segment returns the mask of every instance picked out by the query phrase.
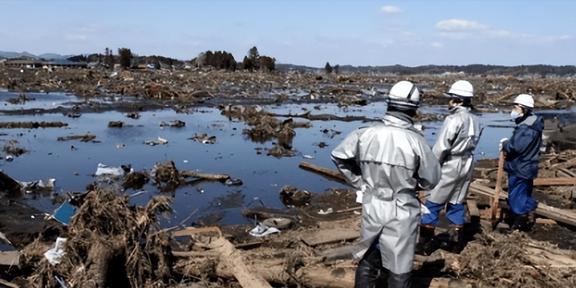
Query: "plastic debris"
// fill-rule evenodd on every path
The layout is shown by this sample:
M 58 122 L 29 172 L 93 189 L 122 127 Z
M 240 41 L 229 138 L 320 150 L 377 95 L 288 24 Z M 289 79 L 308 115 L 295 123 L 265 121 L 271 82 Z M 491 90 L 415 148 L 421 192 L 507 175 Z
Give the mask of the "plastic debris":
M 51 218 L 52 218 L 64 225 L 68 225 L 71 219 L 74 215 L 77 209 L 76 207 L 72 205 L 67 201 L 66 201 L 60 205 L 54 212 L 51 216 Z
M 148 140 L 144 141 L 144 144 L 152 146 L 160 145 L 164 145 L 168 143 L 168 140 L 160 137 L 158 137 L 157 140 Z
M 329 207 L 331 208 L 327 208 L 326 210 L 320 209 L 318 213 L 320 215 L 325 215 L 332 214 L 333 212 L 333 208 Z
M 50 178 L 45 181 L 41 180 L 40 180 L 28 182 L 23 181 L 19 181 L 20 184 L 23 190 L 27 193 L 31 193 L 37 191 L 49 191 L 54 189 L 54 184 L 56 180 L 54 178 Z
M 50 264 L 55 265 L 60 263 L 61 259 L 65 254 L 64 248 L 67 240 L 66 238 L 58 237 L 55 242 L 54 247 L 45 252 L 44 255 L 49 262 Z
M 270 227 L 262 223 L 258 223 L 256 227 L 250 230 L 249 233 L 252 236 L 257 237 L 261 237 L 272 234 L 281 232 L 280 231 L 280 230 L 274 227 Z
M 303 155 L 303 158 L 308 159 L 314 159 L 314 156 L 310 155 Z
M 225 181 L 225 185 L 232 186 L 238 186 L 243 185 L 243 181 L 240 179 L 234 178 L 230 178 Z
M 111 167 L 107 165 L 100 163 L 98 163 L 97 169 L 95 173 L 95 176 L 109 175 L 114 176 L 120 176 L 124 175 L 124 170 L 120 167 Z

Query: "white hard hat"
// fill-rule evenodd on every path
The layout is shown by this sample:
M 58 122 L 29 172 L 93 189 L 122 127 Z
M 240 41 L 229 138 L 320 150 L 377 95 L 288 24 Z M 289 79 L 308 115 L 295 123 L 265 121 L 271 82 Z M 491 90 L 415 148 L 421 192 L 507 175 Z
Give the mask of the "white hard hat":
M 515 98 L 514 103 L 523 106 L 530 108 L 534 108 L 534 100 L 532 96 L 528 94 L 520 94 Z
M 387 100 L 389 104 L 394 105 L 403 106 L 411 108 L 417 108 L 420 103 L 420 94 L 418 89 L 415 84 L 409 81 L 400 81 L 391 87 Z
M 455 97 L 453 96 L 467 98 L 473 97 L 473 87 L 471 83 L 465 80 L 459 80 L 452 84 L 452 85 L 446 95 L 450 97 Z

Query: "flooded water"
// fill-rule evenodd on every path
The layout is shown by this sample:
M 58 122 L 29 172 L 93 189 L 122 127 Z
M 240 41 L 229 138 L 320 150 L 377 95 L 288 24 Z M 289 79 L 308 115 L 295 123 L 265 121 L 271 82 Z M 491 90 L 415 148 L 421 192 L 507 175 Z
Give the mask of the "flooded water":
M 322 192 L 330 188 L 343 186 L 298 168 L 298 163 L 303 160 L 334 169 L 329 156 L 331 150 L 350 132 L 367 123 L 332 121 L 311 121 L 312 128 L 297 128 L 293 144 L 298 153 L 295 157 L 279 159 L 266 155 L 265 149 L 272 147 L 272 142 L 260 143 L 252 142 L 241 133 L 246 124 L 223 117 L 216 108 L 197 108 L 187 114 L 177 113 L 170 109 L 142 112 L 137 120 L 128 118 L 122 113 L 115 111 L 99 113 L 84 113 L 78 118 L 70 118 L 60 113 L 25 115 L 12 115 L 0 114 L 0 122 L 11 121 L 61 121 L 69 124 L 67 128 L 25 129 L 1 129 L 0 146 L 13 139 L 29 152 L 11 161 L 0 160 L 0 167 L 5 173 L 18 180 L 25 181 L 52 178 L 56 179 L 56 192 L 85 191 L 86 185 L 94 181 L 93 175 L 99 162 L 113 167 L 129 163 L 135 171 L 149 170 L 158 162 L 173 160 L 179 170 L 197 170 L 201 172 L 228 174 L 243 181 L 243 186 L 227 186 L 218 182 L 203 182 L 193 186 L 184 186 L 169 195 L 173 197 L 175 213 L 163 223 L 168 226 L 177 224 L 192 214 L 191 221 L 210 218 L 223 224 L 249 222 L 241 216 L 241 208 L 258 199 L 269 207 L 282 208 L 278 193 L 282 186 L 289 185 L 315 192 Z M 283 114 L 290 113 L 299 114 L 307 110 L 314 114 L 359 115 L 376 118 L 381 116 L 385 108 L 384 103 L 373 103 L 364 107 L 342 108 L 334 104 L 306 104 L 274 106 L 264 106 L 266 110 Z M 477 152 L 477 159 L 497 157 L 498 140 L 511 134 L 512 124 L 507 113 L 486 113 L 481 116 L 485 127 Z M 23 105 L 8 104 L 5 100 L 19 96 L 13 93 L 0 92 L 0 100 L 5 110 L 26 109 L 49 109 L 55 106 L 72 106 L 84 100 L 62 94 L 26 94 L 30 98 L 36 98 Z M 56 208 L 49 197 L 26 195 L 26 202 L 42 211 L 49 212 Z M 97 143 L 85 143 L 77 141 L 58 142 L 57 137 L 88 133 L 96 135 Z M 424 123 L 426 140 L 432 145 L 442 121 Z M 135 197 L 133 201 L 143 203 L 158 193 L 153 185 L 148 185 L 143 188 L 148 192 Z M 216 144 L 204 144 L 190 140 L 193 135 L 202 133 L 216 137 Z M 182 128 L 161 127 L 159 123 L 180 120 L 187 124 Z M 154 140 L 159 137 L 169 140 L 166 145 L 149 146 L 143 143 L 148 140 Z M 448 113 L 444 107 L 423 107 L 423 113 Z M 108 121 L 124 121 L 124 128 L 108 128 Z M 326 129 L 340 131 L 337 135 L 322 133 Z M 320 141 L 327 144 L 327 148 L 319 148 Z M 137 191 L 126 191 L 131 194 Z

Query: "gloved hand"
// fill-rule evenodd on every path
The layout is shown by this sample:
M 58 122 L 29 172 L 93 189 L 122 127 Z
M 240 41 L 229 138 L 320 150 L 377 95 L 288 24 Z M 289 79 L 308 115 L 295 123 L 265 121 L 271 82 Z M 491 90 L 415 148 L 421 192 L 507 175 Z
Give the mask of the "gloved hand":
M 502 138 L 499 143 L 499 151 L 502 151 L 503 147 L 505 144 L 505 143 L 509 141 L 509 139 L 507 138 Z

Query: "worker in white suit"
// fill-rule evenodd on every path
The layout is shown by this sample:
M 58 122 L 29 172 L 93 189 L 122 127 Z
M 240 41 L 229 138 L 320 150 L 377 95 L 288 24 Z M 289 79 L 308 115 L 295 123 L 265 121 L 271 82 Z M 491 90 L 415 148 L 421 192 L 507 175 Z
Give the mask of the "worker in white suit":
M 355 287 L 410 287 L 413 262 L 420 216 L 420 204 L 415 191 L 420 188 L 431 189 L 438 183 L 441 174 L 439 163 L 419 131 L 413 127 L 413 119 L 420 104 L 420 95 L 416 85 L 407 81 L 400 81 L 391 88 L 387 101 L 388 109 L 382 121 L 367 127 L 358 129 L 347 136 L 331 153 L 332 159 L 351 185 L 358 190 L 363 191 L 362 201 L 361 240 L 354 255 L 360 261 L 356 272 Z
M 433 153 L 439 160 L 442 171 L 442 176 L 439 184 L 429 192 L 429 196 L 424 204 L 428 211 L 422 217 L 421 222 L 420 237 L 418 253 L 429 254 L 441 245 L 440 241 L 434 238 L 435 228 L 438 224 L 440 211 L 445 209 L 450 228 L 449 232 L 450 236 L 449 240 L 446 244 L 449 248 L 458 252 L 464 247 L 464 229 L 466 210 L 465 203 L 472 177 L 474 162 L 474 151 L 480 138 L 481 130 L 479 118 L 471 113 L 473 90 L 472 84 L 464 80 L 459 80 L 454 83 L 446 94 L 449 98 L 449 108 L 450 114 L 446 117 L 433 149 Z

